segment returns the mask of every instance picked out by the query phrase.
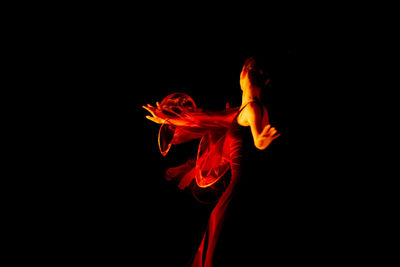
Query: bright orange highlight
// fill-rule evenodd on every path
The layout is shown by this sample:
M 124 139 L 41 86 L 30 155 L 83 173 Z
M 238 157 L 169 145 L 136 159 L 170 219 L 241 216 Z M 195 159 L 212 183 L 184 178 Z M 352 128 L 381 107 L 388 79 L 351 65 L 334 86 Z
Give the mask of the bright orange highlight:
M 242 137 L 244 132 L 249 127 L 251 131 L 255 147 L 262 150 L 269 146 L 271 142 L 279 136 L 276 129 L 269 124 L 267 111 L 260 101 L 260 89 L 252 84 L 249 78 L 249 71 L 243 70 L 240 77 L 240 84 L 243 92 L 242 97 L 242 104 L 240 108 L 231 108 L 227 106 L 224 112 L 207 112 L 198 108 L 191 97 L 182 93 L 175 93 L 166 97 L 160 104 L 156 102 L 156 107 L 149 105 L 143 107 L 153 116 L 145 116 L 150 120 L 161 125 L 159 131 L 158 142 L 161 155 L 166 156 L 174 144 L 178 144 L 200 138 L 197 157 L 189 159 L 186 163 L 178 167 L 170 168 L 166 171 L 166 179 L 170 180 L 175 179 L 179 181 L 178 187 L 182 189 L 187 188 L 194 180 L 199 188 L 207 188 L 212 186 L 222 178 L 227 171 L 231 169 L 231 181 L 219 199 L 210 216 L 206 231 L 192 263 L 191 267 L 212 267 L 212 259 L 227 208 L 232 197 L 232 193 L 240 177 L 240 168 L 242 156 Z

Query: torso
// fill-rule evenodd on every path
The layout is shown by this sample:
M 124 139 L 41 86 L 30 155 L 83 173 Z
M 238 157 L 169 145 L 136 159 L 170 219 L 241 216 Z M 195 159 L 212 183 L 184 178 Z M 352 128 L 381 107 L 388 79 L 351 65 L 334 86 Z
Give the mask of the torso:
M 251 131 L 247 128 L 249 125 L 245 115 L 247 105 L 251 102 L 249 102 L 240 108 L 237 114 L 234 118 L 232 122 L 231 126 L 229 130 L 230 146 L 230 156 L 233 163 L 240 164 L 244 152 L 242 148 L 246 147 L 246 151 L 252 146 L 253 142 Z M 250 101 L 259 103 L 262 108 L 262 127 L 268 120 L 267 111 L 263 105 L 258 101 Z

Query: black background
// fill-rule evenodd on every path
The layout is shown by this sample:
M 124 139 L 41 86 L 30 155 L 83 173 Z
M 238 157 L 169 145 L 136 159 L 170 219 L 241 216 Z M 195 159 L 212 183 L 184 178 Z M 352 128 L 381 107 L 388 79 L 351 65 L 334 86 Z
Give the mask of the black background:
M 342 263 L 350 255 L 354 261 L 370 259 L 381 242 L 374 242 L 373 236 L 381 235 L 386 222 L 370 210 L 384 210 L 377 200 L 387 191 L 376 186 L 383 177 L 381 168 L 371 175 L 374 165 L 372 148 L 381 146 L 371 132 L 382 130 L 369 122 L 379 122 L 375 114 L 387 100 L 367 99 L 364 84 L 369 82 L 383 65 L 372 63 L 373 41 L 383 42 L 370 30 L 378 26 L 365 26 L 351 13 L 351 21 L 357 22 L 345 32 L 336 28 L 343 20 L 337 12 L 326 24 L 296 9 L 292 13 L 283 8 L 284 16 L 278 15 L 273 23 L 268 21 L 277 10 L 241 4 L 239 12 L 230 12 L 227 7 L 187 6 L 185 10 L 168 2 L 165 7 L 158 4 L 149 8 L 137 6 L 77 5 L 54 7 L 35 6 L 41 11 L 28 10 L 8 22 L 8 27 L 15 23 L 18 29 L 9 28 L 13 37 L 7 40 L 15 47 L 5 51 L 12 61 L 8 67 L 16 100 L 6 115 L 17 113 L 15 142 L 11 142 L 13 153 L 9 158 L 22 158 L 13 169 L 16 186 L 9 201 L 15 223 L 11 245 L 25 249 L 13 259 L 47 261 L 52 265 L 84 263 L 92 264 L 154 266 L 183 266 L 188 262 L 200 243 L 212 206 L 198 203 L 189 191 L 180 191 L 173 182 L 164 181 L 164 172 L 168 167 L 177 165 L 196 153 L 196 142 L 175 146 L 165 158 L 158 152 L 157 141 L 158 126 L 145 119 L 146 112 L 140 106 L 162 100 L 168 94 L 178 91 L 191 95 L 199 107 L 215 110 L 222 110 L 228 101 L 233 107 L 240 104 L 239 73 L 246 56 L 259 55 L 269 62 L 272 86 L 261 95 L 269 113 L 271 123 L 282 134 L 266 151 L 252 151 L 253 170 L 247 174 L 248 186 L 240 198 L 248 209 L 238 209 L 235 223 L 229 227 L 237 230 L 237 234 L 220 241 L 232 242 L 232 258 L 218 258 L 228 266 L 261 266 L 278 262 L 323 266 L 336 261 Z M 366 40 L 356 42 L 360 31 L 368 32 Z M 381 88 L 377 85 L 370 93 L 373 99 Z M 237 257 L 245 260 L 245 264 L 234 264 Z M 317 13 L 324 18 L 329 8 Z M 378 227 L 374 223 L 380 220 L 384 223 Z M 366 69 L 367 77 L 358 74 Z
M 244 202 L 249 206 L 233 225 L 237 232 L 235 255 L 251 266 L 267 260 L 283 262 L 303 262 L 318 261 L 316 254 L 327 260 L 342 254 L 344 223 L 346 216 L 337 216 L 338 212 L 346 214 L 351 209 L 343 209 L 346 191 L 339 186 L 342 180 L 338 177 L 334 153 L 330 153 L 331 139 L 324 134 L 328 132 L 324 105 L 329 102 L 328 96 L 315 88 L 326 85 L 318 75 L 323 72 L 315 64 L 326 52 L 309 53 L 314 49 L 306 49 L 293 38 L 280 42 L 262 39 L 252 39 L 256 45 L 242 46 L 241 38 L 232 38 L 232 42 L 216 43 L 213 38 L 201 38 L 175 39 L 161 34 L 149 39 L 127 37 L 120 31 L 73 39 L 56 51 L 56 59 L 64 65 L 53 70 L 57 100 L 51 104 L 62 112 L 54 116 L 62 142 L 58 139 L 51 165 L 59 178 L 52 182 L 52 201 L 45 203 L 50 207 L 52 220 L 46 225 L 54 229 L 50 242 L 62 245 L 53 250 L 67 261 L 82 255 L 88 261 L 109 262 L 113 264 L 145 262 L 145 266 L 186 266 L 201 241 L 212 206 L 198 203 L 188 190 L 180 191 L 175 183 L 164 180 L 165 169 L 180 164 L 196 153 L 196 141 L 173 147 L 165 159 L 158 151 L 157 139 L 159 126 L 145 119 L 146 112 L 141 106 L 148 103 L 152 104 L 175 92 L 188 93 L 199 107 L 212 110 L 223 110 L 227 101 L 232 106 L 239 106 L 241 102 L 239 75 L 245 59 L 256 54 L 267 62 L 271 73 L 271 85 L 262 95 L 262 99 L 269 112 L 270 122 L 282 135 L 264 151 L 253 150 L 252 156 L 254 168 L 249 175 L 254 190 L 244 191 Z M 227 264 L 231 259 L 218 259 Z
M 77 95 L 81 95 L 85 112 L 77 114 L 83 130 L 78 139 L 77 159 L 82 168 L 73 180 L 80 193 L 76 203 L 77 209 L 74 218 L 77 224 L 72 229 L 77 230 L 77 243 L 86 242 L 98 260 L 105 257 L 130 259 L 135 262 L 139 257 L 153 267 L 153 261 L 160 261 L 170 266 L 184 266 L 190 259 L 200 243 L 212 206 L 198 203 L 188 190 L 180 191 L 173 182 L 164 181 L 164 173 L 167 168 L 183 163 L 187 157 L 195 155 L 197 142 L 175 146 L 165 159 L 159 152 L 157 142 L 158 126 L 145 119 L 146 112 L 141 106 L 148 103 L 154 104 L 173 92 L 183 92 L 191 95 L 199 107 L 214 110 L 222 110 L 226 102 L 239 107 L 241 100 L 239 76 L 245 58 L 259 51 L 202 51 L 198 49 L 164 49 L 148 52 L 128 52 L 128 47 L 113 47 L 115 54 L 107 53 L 108 58 L 101 60 L 88 75 L 95 85 L 91 84 L 84 89 L 76 89 Z M 327 237 L 332 237 L 331 219 L 326 211 L 330 205 L 325 196 L 334 188 L 319 176 L 324 161 L 313 143 L 315 133 L 311 128 L 309 89 L 303 75 L 307 73 L 300 61 L 298 48 L 292 42 L 280 45 L 266 45 L 260 56 L 267 61 L 271 72 L 271 87 L 264 92 L 262 98 L 268 110 L 271 123 L 281 132 L 281 136 L 265 151 L 253 151 L 254 169 L 247 175 L 257 178 L 252 180 L 254 190 L 245 192 L 248 208 L 243 216 L 237 218 L 235 224 L 237 235 L 235 248 L 245 262 L 256 264 L 265 259 L 289 261 L 301 258 L 308 260 L 317 251 L 324 254 Z M 221 259 L 227 264 L 232 259 Z M 90 62 L 89 68 L 97 63 Z

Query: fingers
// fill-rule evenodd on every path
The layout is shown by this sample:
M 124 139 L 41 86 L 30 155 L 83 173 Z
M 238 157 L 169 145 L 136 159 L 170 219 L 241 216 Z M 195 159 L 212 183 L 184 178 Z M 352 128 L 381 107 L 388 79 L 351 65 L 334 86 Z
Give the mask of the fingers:
M 143 108 L 150 109 L 154 109 L 154 107 L 150 104 L 146 104 L 148 105 L 142 105 Z
M 146 118 L 151 121 L 156 123 L 159 124 L 161 123 L 158 119 L 148 115 L 147 114 Z
M 271 126 L 269 123 L 268 126 L 267 124 L 263 130 L 262 136 L 267 137 L 273 138 L 274 139 L 280 136 L 280 134 L 277 134 L 278 132 L 275 127 L 271 127 Z
M 270 135 L 272 131 L 276 130 L 275 129 L 273 126 L 272 128 L 270 124 L 269 124 L 265 126 L 262 132 L 262 135 Z
M 152 113 L 153 113 L 158 109 L 160 109 L 160 105 L 158 102 L 156 103 L 157 107 L 155 107 L 149 104 L 146 105 L 142 105 L 142 109 L 143 108 Z
M 143 108 L 149 112 L 154 116 L 154 112 L 156 108 L 155 108 L 149 104 L 146 105 L 148 106 L 143 105 L 142 108 Z
M 155 122 L 154 119 L 154 117 L 147 115 L 146 118 L 147 119 L 152 121 Z
M 268 134 L 269 130 L 271 126 L 271 124 L 270 126 L 269 124 L 265 126 L 261 133 L 262 136 L 263 134 L 263 136 Z
M 278 134 L 272 137 L 274 139 L 278 138 L 281 134 Z
M 153 111 L 156 109 L 156 108 L 149 104 L 147 104 L 147 109 Z
M 146 107 L 147 106 L 141 106 L 148 111 L 153 117 L 154 115 L 153 111 Z M 148 117 L 147 115 L 146 117 Z

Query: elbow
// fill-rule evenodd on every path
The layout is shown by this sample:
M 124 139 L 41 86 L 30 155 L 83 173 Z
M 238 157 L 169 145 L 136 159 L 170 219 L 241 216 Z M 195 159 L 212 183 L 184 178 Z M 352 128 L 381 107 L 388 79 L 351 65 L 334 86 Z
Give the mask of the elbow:
M 270 144 L 272 140 L 271 140 L 267 138 L 263 138 L 262 136 L 259 138 L 255 138 L 254 140 L 254 144 L 257 149 L 261 150 L 265 150 Z
M 255 147 L 260 150 L 264 150 L 266 149 L 268 145 L 263 142 L 261 142 L 257 140 L 255 140 L 254 143 Z
M 257 146 L 255 147 L 259 150 L 264 150 L 268 147 L 266 146 Z

